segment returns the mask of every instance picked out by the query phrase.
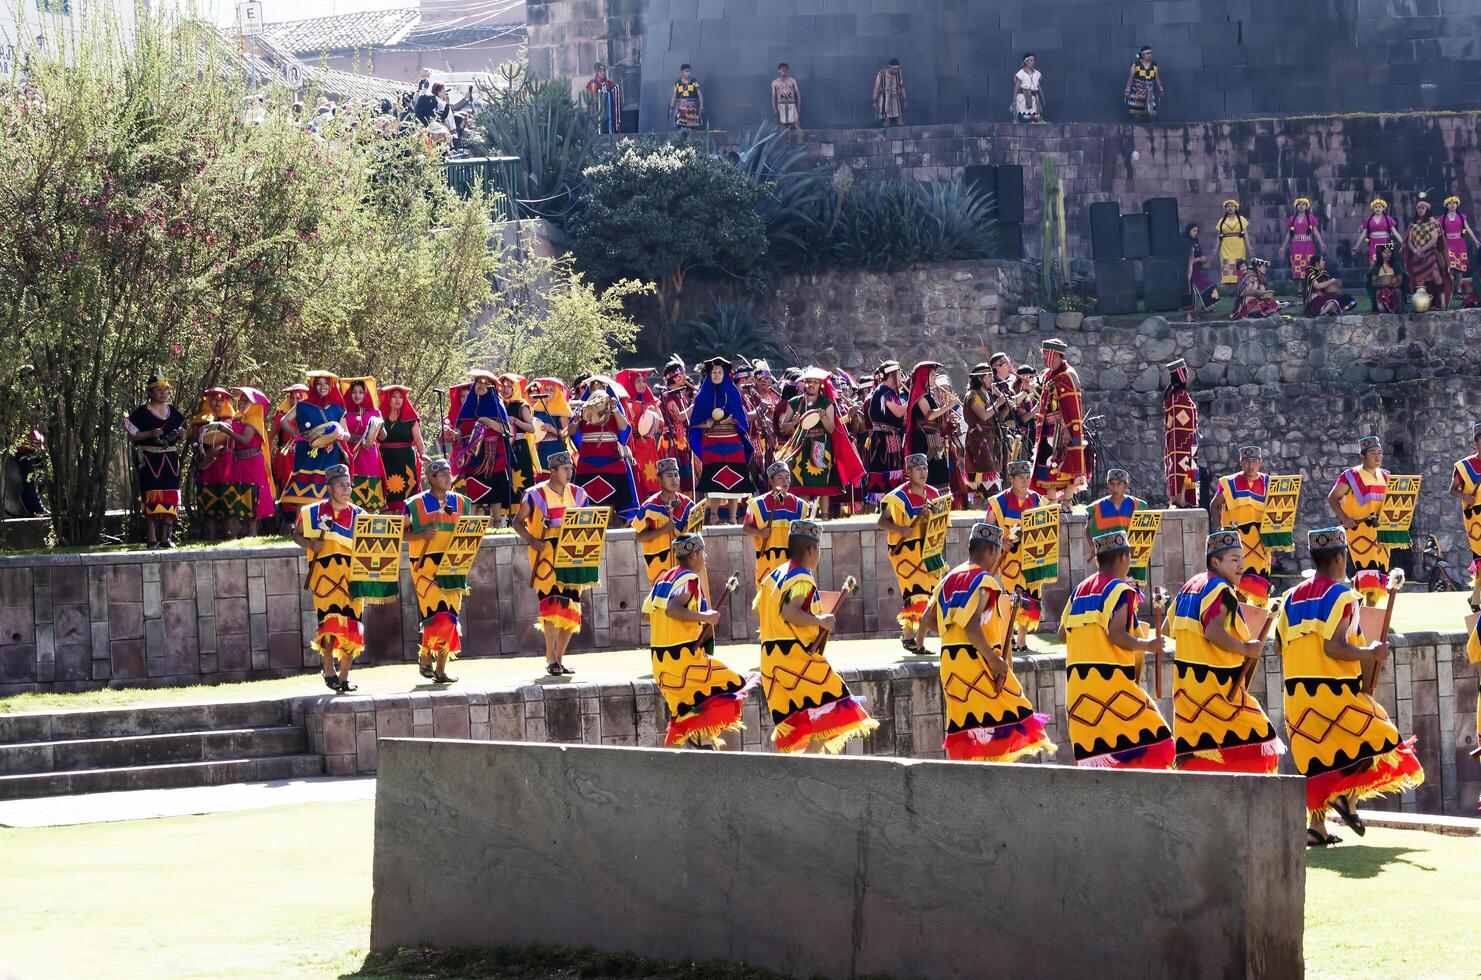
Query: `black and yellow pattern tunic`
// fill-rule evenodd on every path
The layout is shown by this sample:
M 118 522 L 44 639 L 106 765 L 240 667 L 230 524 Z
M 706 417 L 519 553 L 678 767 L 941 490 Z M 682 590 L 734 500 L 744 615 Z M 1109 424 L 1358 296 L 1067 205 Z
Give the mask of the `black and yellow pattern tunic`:
M 707 591 L 698 574 L 681 566 L 659 574 L 641 608 L 648 617 L 651 631 L 650 648 L 654 678 L 670 714 L 664 746 L 715 742 L 724 731 L 742 729 L 741 714 L 750 682 L 709 654 L 704 636 L 704 623 L 674 618 L 668 612 L 677 607 L 700 613 L 709 610 Z

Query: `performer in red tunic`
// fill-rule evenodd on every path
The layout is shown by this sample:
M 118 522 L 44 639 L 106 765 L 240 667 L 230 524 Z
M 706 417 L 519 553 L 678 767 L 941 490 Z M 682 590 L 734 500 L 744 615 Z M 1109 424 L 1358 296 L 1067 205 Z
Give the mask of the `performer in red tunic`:
M 285 433 L 281 426 L 283 417 L 309 394 L 308 385 L 299 383 L 282 389 L 283 400 L 277 405 L 272 417 L 271 432 L 274 442 L 272 461 L 272 477 L 274 488 L 284 488 L 292 474 L 297 440 L 290 433 Z M 280 512 L 291 522 L 296 516 L 297 506 L 284 503 L 279 505 Z
M 663 373 L 664 387 L 661 398 L 663 430 L 659 441 L 660 458 L 674 458 L 679 464 L 681 489 L 689 494 L 694 490 L 694 475 L 692 454 L 688 439 L 689 414 L 694 395 L 694 386 L 688 377 L 684 362 L 675 355 L 665 366 Z
M 1188 369 L 1185 361 L 1180 358 L 1167 364 L 1170 379 L 1163 398 L 1165 429 L 1164 452 L 1164 466 L 1169 506 L 1191 508 L 1198 507 L 1197 438 L 1198 411 L 1187 387 Z
M 660 458 L 659 444 L 662 427 L 662 417 L 657 397 L 647 381 L 655 372 L 650 368 L 633 368 L 619 371 L 614 378 L 627 394 L 621 399 L 623 409 L 633 426 L 633 433 L 628 445 L 632 453 L 634 478 L 639 498 L 644 499 L 659 491 L 657 464 Z
M 1033 488 L 1057 502 L 1067 491 L 1072 494 L 1086 483 L 1087 473 L 1084 446 L 1082 388 L 1076 371 L 1067 361 L 1068 345 L 1063 339 L 1045 340 L 1041 346 L 1045 367 L 1040 383 L 1041 395 L 1037 420 Z

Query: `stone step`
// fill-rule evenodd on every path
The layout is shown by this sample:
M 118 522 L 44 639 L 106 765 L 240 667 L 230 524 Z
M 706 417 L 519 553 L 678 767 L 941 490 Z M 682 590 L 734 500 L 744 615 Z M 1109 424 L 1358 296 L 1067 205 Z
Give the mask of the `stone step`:
M 0 745 L 162 734 L 186 731 L 253 728 L 285 725 L 291 723 L 293 699 L 170 705 L 141 705 L 137 707 L 42 713 L 0 714 Z
M 0 745 L 0 774 L 24 774 L 144 766 L 168 763 L 212 761 L 298 754 L 307 750 L 307 737 L 302 725 L 274 726 L 68 740 Z
M 122 768 L 112 768 L 0 776 L 0 799 L 20 799 L 73 794 L 215 785 L 324 775 L 323 757 L 312 754 L 292 754 L 242 759 L 178 763 Z

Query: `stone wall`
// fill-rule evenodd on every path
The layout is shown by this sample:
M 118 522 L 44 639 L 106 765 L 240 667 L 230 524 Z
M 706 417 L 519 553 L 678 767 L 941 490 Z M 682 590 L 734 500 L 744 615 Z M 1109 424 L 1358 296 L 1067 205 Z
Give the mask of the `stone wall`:
M 797 977 L 923 977 L 968 980 L 989 976 L 1286 977 L 1302 975 L 1305 865 L 1300 836 L 1302 781 L 1267 777 L 1192 779 L 1170 774 L 817 758 L 738 757 L 712 753 L 392 740 L 377 785 L 371 948 L 520 946 L 550 942 L 553 909 L 562 943 L 691 963 L 727 959 Z
M 317 623 L 304 583 L 307 568 L 296 545 L 266 547 L 0 558 L 0 696 L 29 691 L 217 683 L 297 673 L 320 662 L 307 647 Z M 507 531 L 487 538 L 470 575 L 471 591 L 463 606 L 465 656 L 543 655 L 526 549 Z M 845 604 L 840 614 L 839 636 L 867 636 L 893 632 L 900 603 L 884 542 L 871 519 L 831 521 L 824 539 L 819 580 L 834 584 L 851 572 L 860 580 L 860 601 Z M 644 646 L 647 634 L 639 608 L 648 588 L 631 530 L 610 533 L 599 587 L 583 594 L 583 628 L 573 642 L 574 650 L 629 649 Z M 416 658 L 418 622 L 408 568 L 403 564 L 399 602 L 368 607 L 365 621 L 368 650 L 361 663 L 407 662 Z M 1201 554 L 1207 519 L 1201 510 L 1169 513 L 1152 560 L 1157 581 L 1184 581 Z M 736 571 L 745 583 L 754 581 L 754 551 L 738 527 L 707 528 L 709 573 L 715 583 Z M 1083 518 L 1069 518 L 1059 581 L 1046 590 L 1052 614 L 1057 614 L 1069 584 L 1084 576 Z M 756 625 L 748 600 L 733 599 L 718 630 L 721 643 L 754 637 Z M 955 517 L 947 554 L 960 555 L 972 515 Z
M 378 737 L 445 738 L 659 747 L 668 718 L 651 678 L 624 683 L 536 684 L 480 692 L 462 685 L 454 690 L 387 695 L 307 698 L 300 701 L 312 751 L 324 754 L 326 772 L 336 775 L 365 774 L 378 770 Z M 1418 736 L 1417 753 L 1426 771 L 1426 784 L 1402 797 L 1364 803 L 1377 808 L 1426 813 L 1473 814 L 1481 785 L 1481 765 L 1468 755 L 1476 746 L 1477 667 L 1466 659 L 1464 634 L 1426 633 L 1399 638 L 1381 678 L 1376 696 L 1402 732 Z M 943 759 L 944 717 L 938 665 L 911 661 L 890 667 L 840 670 L 854 693 L 865 697 L 868 710 L 882 724 L 870 737 L 849 743 L 849 754 Z M 1049 719 L 1047 732 L 1060 748 L 1054 763 L 1074 765 L 1066 731 L 1065 667 L 1063 655 L 1016 656 L 1013 666 L 1027 696 Z M 1281 661 L 1270 644 L 1250 688 L 1284 734 Z M 772 724 L 759 690 L 742 710 L 746 727 L 726 747 L 747 752 L 770 751 Z M 1173 665 L 1169 656 L 1163 662 L 1163 698 L 1157 701 L 1164 718 L 1172 719 Z M 746 670 L 758 663 L 759 649 L 728 655 L 732 666 Z M 1295 773 L 1288 755 L 1282 760 L 1282 772 Z M 1146 683 L 1151 691 L 1153 666 L 1149 656 Z

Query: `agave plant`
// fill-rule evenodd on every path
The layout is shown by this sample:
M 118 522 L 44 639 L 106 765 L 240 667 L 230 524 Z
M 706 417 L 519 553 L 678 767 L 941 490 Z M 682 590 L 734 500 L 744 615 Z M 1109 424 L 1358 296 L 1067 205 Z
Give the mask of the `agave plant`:
M 856 186 L 838 203 L 831 220 L 826 255 L 833 265 L 892 270 L 921 262 L 984 258 L 993 254 L 996 236 L 992 197 L 958 181 L 948 182 L 897 182 Z
M 774 122 L 768 121 L 752 132 L 744 134 L 734 161 L 738 169 L 759 186 L 767 187 L 768 196 L 757 209 L 765 222 L 769 256 L 779 268 L 791 268 L 806 263 L 819 244 L 822 215 L 828 210 L 833 192 L 830 173 L 808 161 L 804 147 L 795 141 L 788 140 Z M 713 155 L 717 155 L 712 143 L 707 149 Z
M 542 82 L 532 79 L 522 64 L 501 66 L 498 83 L 483 90 L 487 100 L 474 121 L 495 156 L 517 157 L 516 161 L 499 169 L 500 190 L 518 205 L 520 217 L 544 217 L 560 223 L 573 208 L 583 183 L 582 172 L 593 154 L 595 131 L 591 118 L 572 97 L 569 80 L 557 78 Z
M 681 351 L 688 360 L 697 360 L 716 355 L 734 357 L 739 352 L 749 357 L 776 358 L 784 357 L 786 353 L 772 321 L 758 314 L 749 303 L 737 304 L 718 298 L 713 301 L 712 309 L 703 316 L 688 323 L 680 340 Z

